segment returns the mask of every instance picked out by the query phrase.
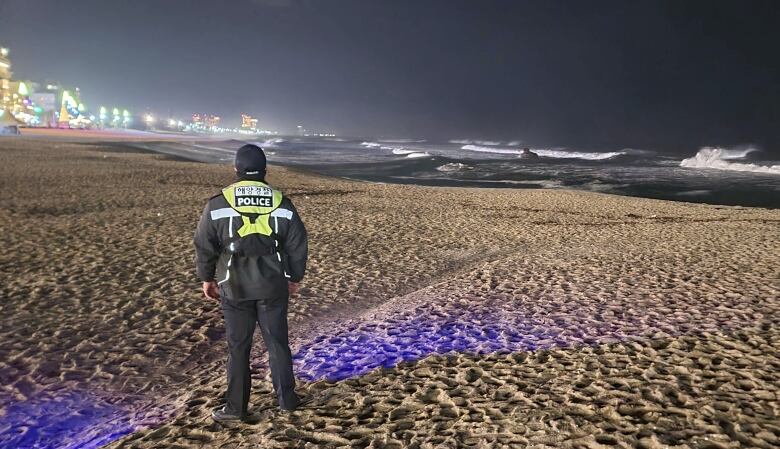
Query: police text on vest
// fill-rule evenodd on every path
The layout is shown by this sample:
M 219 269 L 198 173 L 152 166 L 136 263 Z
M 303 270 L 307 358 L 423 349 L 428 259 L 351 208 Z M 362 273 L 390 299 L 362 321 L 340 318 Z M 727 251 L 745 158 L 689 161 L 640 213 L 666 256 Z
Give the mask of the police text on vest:
M 236 204 L 238 207 L 247 206 L 272 207 L 272 197 L 266 197 L 249 196 L 245 197 L 236 197 Z

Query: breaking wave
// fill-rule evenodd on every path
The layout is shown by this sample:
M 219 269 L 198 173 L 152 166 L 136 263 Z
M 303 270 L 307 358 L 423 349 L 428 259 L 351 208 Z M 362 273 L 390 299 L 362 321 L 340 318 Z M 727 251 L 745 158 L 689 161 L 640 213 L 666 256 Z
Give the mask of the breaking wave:
M 475 144 L 487 146 L 497 146 L 503 143 L 499 141 L 477 141 L 465 139 L 460 139 L 458 140 L 450 140 L 449 143 L 465 145 Z
M 748 154 L 756 150 L 755 148 L 735 149 L 727 149 L 716 147 L 704 147 L 699 150 L 695 156 L 685 159 L 680 162 L 680 167 L 693 168 L 701 168 L 734 171 L 749 172 L 780 175 L 780 165 L 760 165 L 751 163 L 737 162 L 729 162 L 729 160 L 744 158 Z
M 460 163 L 447 163 L 436 168 L 437 171 L 444 172 L 454 172 L 467 170 L 471 170 L 474 168 L 466 164 Z
M 418 158 L 431 156 L 431 154 L 427 152 L 420 151 L 408 149 L 400 146 L 390 146 L 384 145 L 380 143 L 374 142 L 362 142 L 360 145 L 367 148 L 387 150 L 391 151 L 394 155 L 404 155 L 408 158 Z
M 601 160 L 613 158 L 627 153 L 622 151 L 614 152 L 606 152 L 602 153 L 596 152 L 581 152 L 564 150 L 550 149 L 532 149 L 532 151 L 542 157 L 555 158 L 572 158 L 590 160 Z M 461 149 L 470 151 L 501 154 L 514 154 L 518 155 L 522 154 L 522 150 L 516 149 L 486 147 L 468 144 L 461 147 Z
M 386 143 L 423 143 L 427 141 L 424 139 L 420 140 L 408 139 L 380 139 L 379 142 Z
M 271 147 L 277 146 L 286 142 L 286 140 L 281 138 L 273 138 L 260 142 L 252 142 L 252 143 L 256 144 L 262 148 Z

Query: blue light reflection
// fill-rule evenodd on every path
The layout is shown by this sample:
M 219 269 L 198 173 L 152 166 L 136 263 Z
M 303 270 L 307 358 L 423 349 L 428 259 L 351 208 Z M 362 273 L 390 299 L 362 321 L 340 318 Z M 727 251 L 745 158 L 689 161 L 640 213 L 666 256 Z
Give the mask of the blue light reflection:
M 10 400 L 4 407 L 4 413 L 0 418 L 0 448 L 69 449 L 92 449 L 100 447 L 134 431 L 134 427 L 129 425 L 131 413 L 122 407 L 118 406 L 87 392 L 63 389 L 51 393 L 44 391 L 24 400 Z
M 298 378 L 310 381 L 326 379 L 335 381 L 361 375 L 380 367 L 391 368 L 402 362 L 416 361 L 432 354 L 469 353 L 480 354 L 535 350 L 543 346 L 568 346 L 567 341 L 555 341 L 556 334 L 548 331 L 540 322 L 517 315 L 509 323 L 500 308 L 492 311 L 462 311 L 466 316 L 423 313 L 403 314 L 391 322 L 365 323 L 329 336 L 323 335 L 302 346 L 294 356 Z

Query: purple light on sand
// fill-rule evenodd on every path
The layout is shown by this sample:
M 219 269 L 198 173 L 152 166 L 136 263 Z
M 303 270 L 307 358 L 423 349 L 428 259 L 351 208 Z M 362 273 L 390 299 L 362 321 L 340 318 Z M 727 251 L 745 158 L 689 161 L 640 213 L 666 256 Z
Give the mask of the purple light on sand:
M 297 376 L 308 381 L 323 379 L 340 380 L 364 374 L 378 367 L 393 367 L 400 363 L 418 360 L 427 356 L 460 353 L 479 354 L 532 351 L 557 347 L 570 347 L 670 337 L 705 332 L 728 331 L 717 309 L 702 301 L 686 305 L 686 314 L 668 314 L 651 300 L 633 299 L 624 301 L 594 302 L 586 298 L 566 300 L 532 300 L 525 298 L 471 298 L 466 300 L 422 297 L 410 299 L 407 303 L 397 303 L 372 315 L 346 323 L 330 334 L 318 336 L 301 347 L 294 356 Z M 753 320 L 740 324 L 739 320 L 730 320 L 730 326 L 757 326 Z
M 517 315 L 510 323 L 500 308 L 489 311 L 461 311 L 452 315 L 432 314 L 402 314 L 391 321 L 364 323 L 329 336 L 322 335 L 300 348 L 294 357 L 297 366 L 296 373 L 300 378 L 310 381 L 321 379 L 340 380 L 364 374 L 378 367 L 390 368 L 400 363 L 418 360 L 433 354 L 468 353 L 483 354 L 501 352 L 527 351 L 554 345 L 555 334 L 547 331 L 541 323 Z M 567 342 L 561 341 L 556 346 L 566 346 Z M 465 313 L 468 319 L 463 319 Z
M 5 412 L 0 419 L 0 448 L 69 449 L 89 449 L 98 448 L 134 431 L 135 427 L 128 424 L 132 414 L 122 407 L 110 403 L 87 392 L 74 390 L 61 390 L 51 393 L 43 391 L 28 399 L 19 401 L 10 400 L 5 407 Z
M 664 338 L 686 334 L 728 331 L 728 325 L 742 328 L 771 325 L 771 318 L 766 323 L 756 322 L 750 313 L 725 321 L 719 309 L 704 301 L 685 305 L 685 313 L 669 314 L 650 299 L 645 303 L 640 299 L 594 303 L 588 300 L 551 301 L 508 298 L 489 299 L 474 297 L 463 299 L 416 297 L 404 303 L 393 303 L 334 328 L 327 334 L 316 336 L 300 347 L 294 357 L 298 378 L 308 381 L 323 379 L 340 380 L 361 375 L 380 367 L 391 368 L 403 362 L 415 361 L 430 355 L 465 353 L 478 354 L 520 352 L 551 348 L 601 344 L 632 340 Z M 10 397 L 0 398 L 5 405 L 4 413 L 0 418 L 0 448 L 97 448 L 143 427 L 152 426 L 175 414 L 175 410 L 160 403 L 159 399 L 118 393 L 113 397 L 72 389 L 36 393 L 21 401 Z

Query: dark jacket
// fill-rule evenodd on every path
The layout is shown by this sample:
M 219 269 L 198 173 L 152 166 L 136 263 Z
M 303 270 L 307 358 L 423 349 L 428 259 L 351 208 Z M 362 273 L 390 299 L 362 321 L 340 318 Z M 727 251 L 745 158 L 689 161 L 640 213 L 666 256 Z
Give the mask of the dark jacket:
M 288 297 L 288 282 L 300 282 L 305 274 L 308 250 L 306 229 L 292 202 L 284 196 L 279 208 L 270 215 L 269 222 L 274 231 L 271 237 L 254 234 L 238 239 L 237 232 L 242 225 L 242 218 L 230 205 L 221 193 L 209 199 L 195 232 L 196 264 L 197 274 L 201 281 L 218 281 L 221 296 L 233 301 L 248 300 L 270 300 Z

